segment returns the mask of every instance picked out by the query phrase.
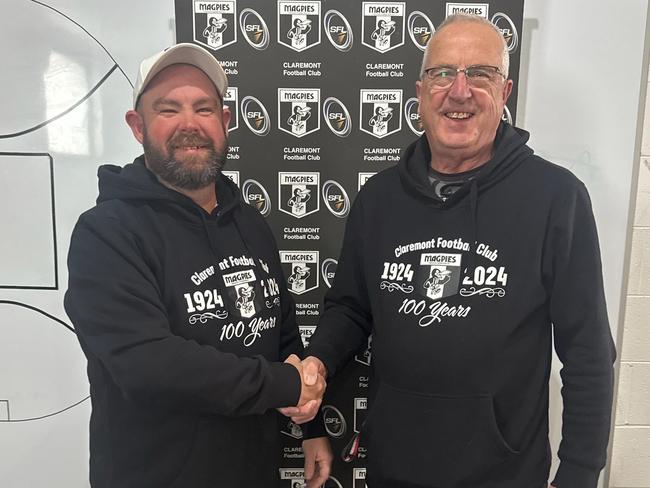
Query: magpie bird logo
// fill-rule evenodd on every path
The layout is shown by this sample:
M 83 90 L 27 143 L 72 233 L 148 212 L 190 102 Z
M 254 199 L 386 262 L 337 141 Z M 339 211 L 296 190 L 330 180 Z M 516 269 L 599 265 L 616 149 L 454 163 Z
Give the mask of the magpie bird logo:
M 321 21 L 321 1 L 294 1 L 280 0 L 278 3 L 278 42 L 283 45 L 291 49 L 299 52 L 310 48 L 320 43 Z
M 193 0 L 192 6 L 193 10 L 193 23 L 194 41 L 203 46 L 216 51 L 237 41 L 236 16 L 236 0 L 230 0 L 210 1 L 200 0 Z
M 383 2 L 379 3 L 371 2 L 363 2 L 362 44 L 381 53 L 387 52 L 404 44 L 405 16 L 405 2 Z

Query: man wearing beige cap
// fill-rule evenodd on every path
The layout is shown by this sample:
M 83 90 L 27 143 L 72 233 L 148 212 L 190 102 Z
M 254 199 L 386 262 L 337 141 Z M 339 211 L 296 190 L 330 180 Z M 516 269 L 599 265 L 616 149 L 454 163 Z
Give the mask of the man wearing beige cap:
M 294 305 L 286 286 L 273 237 L 263 217 L 253 208 L 243 203 L 238 188 L 220 173 L 226 158 L 229 109 L 222 105 L 228 82 L 220 65 L 210 53 L 193 44 L 178 44 L 142 62 L 134 88 L 133 109 L 127 112 L 126 120 L 145 153 L 126 166 L 100 166 L 98 205 L 81 215 L 72 236 L 68 260 L 69 286 L 64 303 L 87 359 L 93 409 L 90 426 L 90 481 L 93 488 L 201 487 L 271 487 L 278 484 L 277 409 L 301 405 L 302 420 L 315 416 L 326 384 L 321 376 L 303 382 L 300 361 L 302 346 L 294 315 Z M 328 478 L 331 454 L 320 420 L 305 424 L 305 473 L 309 488 L 319 486 Z

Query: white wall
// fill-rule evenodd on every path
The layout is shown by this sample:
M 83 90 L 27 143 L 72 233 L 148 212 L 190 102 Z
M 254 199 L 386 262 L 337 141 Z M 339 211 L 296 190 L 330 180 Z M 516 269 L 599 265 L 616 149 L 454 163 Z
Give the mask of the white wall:
M 637 116 L 644 72 L 648 64 L 644 57 L 645 28 L 648 5 L 646 0 L 617 1 L 613 0 L 590 1 L 528 0 L 525 4 L 520 96 L 518 110 L 518 124 L 531 132 L 531 145 L 543 157 L 569 168 L 584 181 L 590 191 L 600 235 L 608 309 L 613 335 L 617 338 L 629 229 L 628 213 L 634 169 L 638 163 Z M 559 443 L 561 414 L 559 366 L 556 361 L 552 377 L 551 436 L 555 444 Z
M 0 190 L 0 253 L 11 258 L 0 262 L 0 287 L 11 281 L 22 286 L 36 285 L 41 289 L 0 289 L 0 485 L 18 488 L 40 486 L 75 488 L 87 486 L 87 423 L 89 410 L 83 358 L 71 333 L 63 325 L 37 311 L 3 301 L 17 301 L 40 309 L 67 323 L 61 304 L 67 279 L 65 266 L 68 238 L 79 213 L 93 204 L 97 189 L 95 174 L 98 163 L 128 163 L 139 150 L 122 120 L 130 99 L 130 83 L 122 70 L 132 79 L 140 59 L 173 42 L 173 0 L 106 1 L 92 0 L 47 0 L 49 7 L 29 0 L 4 1 L 0 7 L 0 59 L 3 67 L 0 82 L 0 152 L 35 152 L 53 155 L 53 175 L 45 158 L 37 156 L 0 156 Z M 591 193 L 601 236 L 607 297 L 613 333 L 617 335 L 628 230 L 628 209 L 635 162 L 638 105 L 641 87 L 647 0 L 592 1 L 528 0 L 525 7 L 518 124 L 532 133 L 531 145 L 544 157 L 570 168 L 586 183 Z M 3 134 L 20 132 L 64 112 L 80 100 L 107 74 L 107 78 L 88 99 L 46 126 L 20 136 L 2 138 Z M 553 439 L 559 438 L 559 377 L 554 372 Z M 58 260 L 54 261 L 51 197 L 47 181 L 54 180 Z M 59 290 L 51 289 L 58 276 Z M 52 416 L 80 401 L 79 405 Z M 110 56 L 90 35 L 103 44 Z

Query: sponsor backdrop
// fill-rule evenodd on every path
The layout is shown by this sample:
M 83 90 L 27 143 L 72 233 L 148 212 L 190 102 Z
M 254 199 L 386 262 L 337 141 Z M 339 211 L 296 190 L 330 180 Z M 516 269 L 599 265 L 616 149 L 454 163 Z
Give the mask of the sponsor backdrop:
M 515 89 L 503 118 L 512 121 L 516 107 L 523 0 L 494 0 L 489 3 L 456 3 L 413 0 L 402 2 L 296 1 L 176 0 L 176 33 L 178 42 L 194 42 L 211 50 L 227 72 L 231 85 L 225 101 L 232 113 L 227 173 L 240 187 L 247 202 L 265 215 L 276 237 L 288 285 L 295 298 L 298 323 L 306 344 L 317 325 L 324 294 L 333 282 L 346 217 L 357 192 L 373 174 L 397 163 L 405 146 L 421 134 L 414 84 L 418 77 L 424 47 L 437 26 L 451 13 L 465 12 L 489 18 L 503 32 L 509 47 Z M 371 341 L 359 352 L 343 374 L 331 384 L 323 406 L 325 422 L 336 458 L 328 487 L 365 487 L 365 453 L 362 436 L 358 458 L 348 455 L 366 415 L 368 387 L 371 373 Z M 301 428 L 285 418 L 279 422 L 284 441 L 280 476 L 289 488 L 302 486 Z

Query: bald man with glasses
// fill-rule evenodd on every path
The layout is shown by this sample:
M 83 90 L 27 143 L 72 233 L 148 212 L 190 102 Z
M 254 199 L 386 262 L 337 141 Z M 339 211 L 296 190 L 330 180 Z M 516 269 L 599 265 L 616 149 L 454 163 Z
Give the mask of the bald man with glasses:
M 370 488 L 406 487 L 411 488 L 547 488 L 551 461 L 548 433 L 549 379 L 553 346 L 563 364 L 563 431 L 559 450 L 560 466 L 551 484 L 558 488 L 595 488 L 605 462 L 611 414 L 614 350 L 605 305 L 598 238 L 587 189 L 572 173 L 537 156 L 527 144 L 529 134 L 501 120 L 513 83 L 508 77 L 508 50 L 501 32 L 486 19 L 457 15 L 449 17 L 437 30 L 426 48 L 416 89 L 424 135 L 405 150 L 399 164 L 372 177 L 362 189 L 351 211 L 333 286 L 325 298 L 324 310 L 303 362 L 305 374 L 335 375 L 372 335 L 373 375 L 369 397 L 369 413 L 360 433 L 368 454 L 367 483 Z M 293 417 L 300 420 L 300 408 Z

